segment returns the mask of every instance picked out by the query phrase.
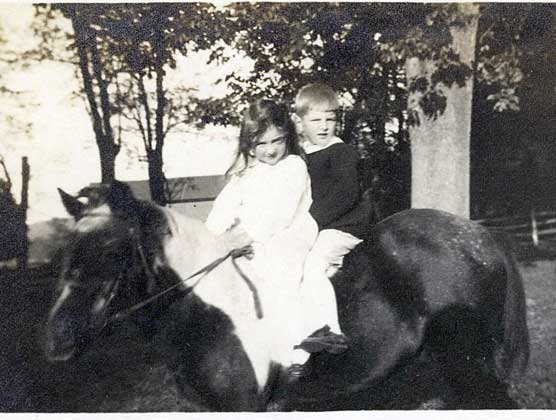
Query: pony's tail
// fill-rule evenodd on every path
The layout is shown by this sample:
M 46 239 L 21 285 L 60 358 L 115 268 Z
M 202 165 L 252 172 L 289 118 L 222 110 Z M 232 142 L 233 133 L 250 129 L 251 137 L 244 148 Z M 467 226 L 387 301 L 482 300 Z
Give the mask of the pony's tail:
M 504 325 L 503 341 L 497 350 L 495 358 L 496 373 L 499 380 L 503 381 L 507 381 L 513 373 L 523 373 L 529 361 L 529 336 L 526 317 L 526 304 L 524 287 L 522 278 L 514 258 L 511 251 L 512 245 L 505 236 L 495 235 L 498 242 L 502 249 L 506 272 L 506 290 L 503 319 Z

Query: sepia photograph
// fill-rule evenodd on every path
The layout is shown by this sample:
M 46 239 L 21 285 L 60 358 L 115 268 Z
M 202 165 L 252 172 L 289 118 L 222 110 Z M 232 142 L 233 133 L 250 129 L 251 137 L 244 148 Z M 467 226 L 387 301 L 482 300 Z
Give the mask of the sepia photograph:
M 0 415 L 97 415 L 192 416 L 196 413 L 239 413 L 247 419 L 260 412 L 298 412 L 295 417 L 391 418 L 404 413 L 416 418 L 507 415 L 553 416 L 556 400 L 556 3 L 288 2 L 217 2 L 0 2 Z

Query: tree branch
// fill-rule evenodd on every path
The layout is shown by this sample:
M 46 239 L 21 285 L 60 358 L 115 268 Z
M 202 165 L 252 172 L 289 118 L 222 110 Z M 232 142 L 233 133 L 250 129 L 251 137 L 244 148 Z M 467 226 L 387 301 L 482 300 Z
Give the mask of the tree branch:
M 104 132 L 108 143 L 109 141 L 114 150 L 114 155 L 117 155 L 119 148 L 114 143 L 114 139 L 110 120 L 111 114 L 107 83 L 102 74 L 102 62 L 98 51 L 96 39 L 91 43 L 91 53 L 93 72 L 99 88 L 100 102 L 103 115 L 103 120 Z M 95 38 L 93 35 L 91 39 Z
M 166 99 L 163 85 L 164 71 L 163 67 L 164 63 L 164 35 L 160 25 L 156 25 L 155 30 L 155 38 L 154 42 L 155 52 L 156 91 L 157 104 L 156 111 L 155 129 L 156 133 L 156 149 L 158 153 L 162 153 L 164 142 L 164 117 L 165 103 Z M 159 13 L 162 14 L 162 13 L 159 9 Z
M 137 79 L 139 90 L 139 102 L 143 105 L 145 113 L 146 124 L 147 130 L 146 135 L 147 133 L 146 141 L 145 145 L 146 151 L 153 151 L 153 139 L 151 121 L 152 116 L 151 115 L 148 98 L 145 87 L 144 82 L 144 77 L 141 73 Z
M 136 123 L 139 129 L 145 150 L 145 151 L 149 150 L 148 140 L 147 136 L 148 136 L 142 121 L 140 110 L 138 107 L 136 107 L 132 109 L 132 113 L 133 111 L 135 112 L 135 116 L 134 120 Z
M 77 16 L 77 12 L 73 9 L 71 11 L 71 21 L 75 36 L 75 42 L 79 60 L 79 65 L 81 72 L 84 85 L 84 88 L 90 109 L 94 130 L 97 135 L 97 139 L 104 136 L 101 118 L 96 101 L 92 81 L 92 76 L 89 70 L 89 63 L 88 54 L 86 50 L 86 42 L 83 35 L 83 27 L 87 24 Z

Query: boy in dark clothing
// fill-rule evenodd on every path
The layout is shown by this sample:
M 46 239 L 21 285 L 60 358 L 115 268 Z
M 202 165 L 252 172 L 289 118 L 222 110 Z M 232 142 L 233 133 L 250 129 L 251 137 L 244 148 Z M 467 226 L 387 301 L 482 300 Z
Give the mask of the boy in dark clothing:
M 321 315 L 313 318 L 322 320 L 329 325 L 331 334 L 345 342 L 345 338 L 339 325 L 335 293 L 329 278 L 341 267 L 345 255 L 362 241 L 363 234 L 368 224 L 368 212 L 361 199 L 358 172 L 358 154 L 335 135 L 338 105 L 337 94 L 328 86 L 320 84 L 311 84 L 302 88 L 296 97 L 294 119 L 303 140 L 302 145 L 306 153 L 309 172 L 311 178 L 312 204 L 309 211 L 319 226 L 319 235 L 305 262 L 304 276 L 301 288 L 302 301 L 306 308 Z M 320 287 L 310 287 L 312 282 L 320 282 Z M 320 290 L 319 296 L 305 292 Z M 320 328 L 322 324 L 307 327 Z M 322 287 L 325 283 L 330 287 Z
M 332 140 L 330 145 L 323 148 L 315 147 L 311 144 L 304 145 L 307 155 L 308 167 L 311 178 L 313 203 L 310 211 L 313 217 L 317 221 L 320 231 L 332 229 L 347 233 L 357 238 L 363 238 L 368 228 L 369 211 L 361 200 L 361 194 L 358 176 L 358 154 L 354 149 L 337 138 Z M 360 241 L 352 240 L 359 243 Z

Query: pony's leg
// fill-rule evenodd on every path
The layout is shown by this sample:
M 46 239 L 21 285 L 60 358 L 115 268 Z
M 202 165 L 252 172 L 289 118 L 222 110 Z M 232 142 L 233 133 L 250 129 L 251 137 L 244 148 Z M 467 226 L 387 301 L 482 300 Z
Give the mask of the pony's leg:
M 208 412 L 213 411 L 205 399 L 197 392 L 185 381 L 183 379 L 183 375 L 175 375 L 174 379 L 177 387 L 178 395 L 187 402 L 188 407 L 188 411 L 197 412 Z
M 453 391 L 454 399 L 447 403 L 447 408 L 456 409 L 494 409 L 517 408 L 515 402 L 508 396 L 507 385 L 498 379 L 493 364 L 493 356 L 495 349 L 495 340 L 488 326 L 489 321 L 472 309 L 462 305 L 445 309 L 430 323 L 426 344 L 439 364 L 444 375 Z
M 219 389 L 212 388 L 198 384 L 190 384 L 190 377 L 186 380 L 182 374 L 175 378 L 178 385 L 178 390 L 181 396 L 186 399 L 188 403 L 195 407 L 195 411 L 206 412 L 208 411 L 213 412 L 217 411 L 230 412 L 252 412 L 265 411 L 264 397 L 257 390 L 247 384 L 242 384 L 241 379 L 234 383 L 219 387 Z
M 509 396 L 508 389 L 508 385 L 501 381 L 493 374 L 484 367 L 484 364 L 477 360 L 471 360 L 461 361 L 455 368 L 452 360 L 451 366 L 446 366 L 449 372 L 448 376 L 450 381 L 455 398 L 447 403 L 447 409 L 515 409 L 519 408 L 516 402 Z

